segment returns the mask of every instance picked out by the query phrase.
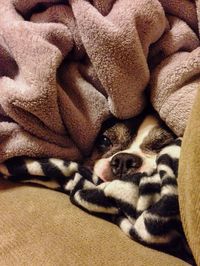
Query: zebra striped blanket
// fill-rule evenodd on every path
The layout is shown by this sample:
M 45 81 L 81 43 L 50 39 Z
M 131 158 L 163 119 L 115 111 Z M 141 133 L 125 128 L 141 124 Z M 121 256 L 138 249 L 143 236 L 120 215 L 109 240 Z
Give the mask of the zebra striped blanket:
M 168 253 L 178 257 L 191 263 L 192 257 L 184 235 L 180 218 L 179 213 L 177 182 L 177 174 L 181 145 L 181 139 L 177 139 L 161 151 L 157 159 L 157 168 L 150 176 L 145 173 L 128 176 L 122 180 L 114 180 L 110 182 L 103 182 L 86 168 L 74 162 L 67 162 L 63 160 L 54 158 L 46 159 L 34 159 L 16 158 L 10 159 L 0 165 L 0 173 L 12 180 L 31 180 L 36 177 L 44 181 L 52 179 L 56 181 L 60 190 L 65 193 L 69 194 L 72 203 L 91 214 L 96 215 L 117 224 L 126 235 L 135 240 L 145 245 Z

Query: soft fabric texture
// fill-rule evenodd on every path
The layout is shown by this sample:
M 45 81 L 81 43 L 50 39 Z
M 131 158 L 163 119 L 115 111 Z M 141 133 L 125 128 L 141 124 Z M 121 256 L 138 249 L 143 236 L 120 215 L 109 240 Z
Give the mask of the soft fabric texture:
M 141 112 L 145 105 L 145 87 L 149 86 L 152 104 L 169 127 L 179 136 L 183 134 L 199 82 L 198 75 L 200 71 L 200 53 L 197 15 L 199 5 L 195 6 L 195 1 L 183 0 L 149 0 L 97 0 L 93 1 L 79 0 L 64 1 L 54 0 L 6 0 L 0 0 L 0 162 L 17 155 L 62 157 L 66 159 L 77 160 L 88 153 L 99 130 L 103 121 L 112 115 L 121 118 L 126 118 L 134 116 Z
M 86 168 L 74 162 L 66 161 L 54 158 L 36 160 L 25 158 L 13 158 L 0 165 L 0 171 L 5 177 L 13 180 L 30 181 L 37 177 L 40 180 L 44 180 L 49 181 L 53 180 L 57 182 L 57 189 L 70 195 L 71 202 L 89 213 L 96 215 L 109 220 L 117 224 L 126 235 L 140 243 L 176 256 L 192 264 L 194 261 L 182 229 L 182 225 L 179 214 L 177 183 L 178 164 L 181 150 L 181 139 L 177 139 L 162 149 L 157 158 L 157 167 L 151 174 L 139 173 L 127 176 L 119 180 L 115 180 L 108 182 L 104 182 Z M 48 183 L 43 185 L 48 186 Z
M 196 261 L 197 265 L 200 265 L 200 205 L 200 145 L 200 121 L 199 117 L 200 111 L 200 87 L 198 92 L 186 130 L 183 141 L 182 150 L 179 167 L 179 176 L 178 180 L 180 208 L 181 216 L 183 223 L 184 230 L 190 246 Z
M 142 266 L 146 265 L 151 266 L 166 266 L 170 265 L 177 266 L 185 266 L 189 265 L 181 260 L 163 253 L 147 248 L 131 240 L 127 237 L 114 225 L 101 219 L 91 216 L 72 205 L 67 196 L 61 193 L 41 188 L 15 185 L 0 181 L 0 211 L 1 215 L 0 224 L 1 233 L 0 250 L 0 256 L 1 266 L 11 266 L 15 265 L 19 266 L 30 265 L 39 266 L 43 265 L 48 266 L 53 266 L 57 265 L 64 266 L 72 265 L 77 266 L 87 265 L 104 266 L 119 266 L 124 265 L 131 266 L 133 265 Z

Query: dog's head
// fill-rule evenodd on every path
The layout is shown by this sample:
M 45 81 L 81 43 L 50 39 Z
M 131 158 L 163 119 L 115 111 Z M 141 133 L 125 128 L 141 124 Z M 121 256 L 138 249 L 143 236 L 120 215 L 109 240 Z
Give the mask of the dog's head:
M 124 176 L 136 173 L 141 173 L 145 172 L 150 175 L 156 167 L 156 158 L 161 149 L 174 139 L 174 135 L 161 121 L 156 115 L 149 115 L 145 117 L 141 116 L 124 121 L 120 121 L 110 124 L 102 129 L 97 139 L 90 157 L 87 161 L 85 165 L 90 167 L 98 177 L 105 181 L 116 179 L 123 179 Z

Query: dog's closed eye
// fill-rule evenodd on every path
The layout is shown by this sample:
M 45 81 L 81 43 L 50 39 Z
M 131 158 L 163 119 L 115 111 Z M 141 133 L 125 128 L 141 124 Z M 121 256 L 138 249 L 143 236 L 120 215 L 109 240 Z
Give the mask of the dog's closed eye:
M 168 130 L 162 129 L 164 128 L 154 127 L 149 134 L 144 140 L 140 147 L 143 151 L 151 151 L 157 153 L 164 147 L 170 143 L 174 138 L 174 137 L 173 133 Z

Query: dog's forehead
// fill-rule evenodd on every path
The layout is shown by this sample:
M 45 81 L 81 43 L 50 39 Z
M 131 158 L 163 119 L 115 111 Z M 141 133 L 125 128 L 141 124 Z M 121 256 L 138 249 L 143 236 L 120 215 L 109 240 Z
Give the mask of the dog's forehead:
M 110 138 L 115 138 L 121 140 L 122 140 L 128 137 L 129 136 L 135 136 L 138 132 L 138 130 L 141 134 L 145 129 L 145 133 L 146 132 L 150 131 L 153 127 L 158 125 L 157 119 L 154 117 L 150 115 L 149 115 L 144 118 L 142 117 L 138 117 L 126 120 L 125 120 L 122 122 L 117 122 L 115 123 L 111 126 L 107 128 L 104 132 L 104 134 Z
M 111 127 L 107 129 L 104 133 L 110 140 L 114 142 L 118 142 L 121 143 L 126 142 L 130 139 L 133 134 L 133 124 L 126 122 L 128 123 L 117 123 Z
M 144 116 L 140 115 L 139 116 L 132 118 L 124 120 L 120 120 L 114 119 L 109 120 L 104 124 L 100 133 L 100 135 L 105 135 L 115 142 L 115 141 L 120 142 L 127 141 L 132 136 L 136 135 L 138 129 L 144 118 Z

